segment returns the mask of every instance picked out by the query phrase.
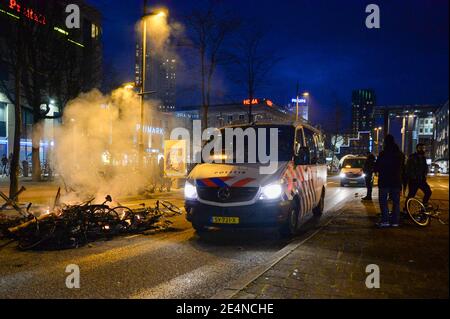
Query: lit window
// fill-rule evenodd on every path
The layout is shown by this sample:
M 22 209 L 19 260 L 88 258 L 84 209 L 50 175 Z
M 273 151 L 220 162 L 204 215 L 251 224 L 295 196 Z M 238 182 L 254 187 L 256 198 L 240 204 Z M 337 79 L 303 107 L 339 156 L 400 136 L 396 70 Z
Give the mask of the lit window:
M 91 37 L 94 38 L 98 38 L 99 34 L 99 27 L 97 25 L 93 24 L 91 26 Z

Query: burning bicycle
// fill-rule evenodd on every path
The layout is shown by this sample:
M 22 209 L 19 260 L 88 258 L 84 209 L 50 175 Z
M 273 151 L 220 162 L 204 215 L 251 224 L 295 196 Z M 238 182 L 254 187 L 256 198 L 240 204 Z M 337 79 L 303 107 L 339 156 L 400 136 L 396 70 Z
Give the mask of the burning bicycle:
M 26 208 L 30 219 L 22 224 L 8 228 L 8 237 L 18 241 L 19 248 L 23 250 L 36 249 L 62 249 L 79 247 L 101 238 L 108 239 L 121 234 L 140 233 L 151 229 L 164 230 L 168 229 L 172 223 L 171 218 L 182 214 L 182 210 L 168 201 L 157 201 L 154 207 L 147 207 L 143 203 L 139 209 L 132 209 L 126 206 L 120 206 L 110 207 L 107 203 L 112 203 L 112 198 L 108 195 L 102 204 L 93 204 L 94 198 L 77 205 L 63 205 L 57 206 L 38 217 L 30 212 L 31 204 Z

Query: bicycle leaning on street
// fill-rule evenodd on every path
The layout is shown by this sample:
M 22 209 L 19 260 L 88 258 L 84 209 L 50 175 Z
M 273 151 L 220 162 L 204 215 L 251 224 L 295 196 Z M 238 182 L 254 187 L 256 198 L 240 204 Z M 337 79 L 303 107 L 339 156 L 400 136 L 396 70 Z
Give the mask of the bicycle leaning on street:
M 442 225 L 447 225 L 447 223 L 443 221 L 440 217 L 441 212 L 439 210 L 439 206 L 434 206 L 430 203 L 425 205 L 419 200 L 415 198 L 409 198 L 406 203 L 406 208 L 408 215 L 412 220 L 416 224 L 420 226 L 425 227 L 429 225 L 432 219 L 437 219 Z

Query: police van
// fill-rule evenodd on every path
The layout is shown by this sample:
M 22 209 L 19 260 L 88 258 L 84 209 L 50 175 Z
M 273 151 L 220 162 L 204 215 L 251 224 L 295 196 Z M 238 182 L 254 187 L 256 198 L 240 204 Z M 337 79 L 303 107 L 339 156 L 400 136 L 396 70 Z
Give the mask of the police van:
M 245 144 L 244 152 L 246 156 L 243 163 L 234 162 L 204 163 L 197 164 L 188 176 L 185 186 L 185 207 L 187 214 L 187 219 L 198 233 L 206 231 L 209 227 L 230 228 L 243 227 L 247 228 L 262 227 L 277 227 L 283 236 L 290 236 L 296 233 L 301 223 L 308 214 L 321 215 L 324 207 L 324 203 L 327 174 L 327 170 L 323 137 L 320 131 L 310 125 L 302 123 L 292 124 L 259 124 L 232 126 L 243 130 L 254 128 L 257 135 L 264 134 L 275 129 L 278 139 L 276 170 L 270 174 L 261 174 L 261 169 L 265 164 L 247 161 L 249 144 Z M 226 127 L 219 131 L 224 134 Z

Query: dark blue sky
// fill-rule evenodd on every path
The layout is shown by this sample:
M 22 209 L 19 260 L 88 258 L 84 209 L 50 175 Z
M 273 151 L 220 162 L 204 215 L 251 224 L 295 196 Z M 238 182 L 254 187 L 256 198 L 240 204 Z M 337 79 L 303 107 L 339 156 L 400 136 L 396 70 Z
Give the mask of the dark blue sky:
M 401 1 L 397 0 L 384 1 L 374 0 L 367 1 L 309 0 L 302 1 L 272 0 L 226 0 L 225 6 L 240 12 L 247 20 L 266 27 L 270 32 L 267 37 L 266 46 L 273 48 L 282 59 L 270 76 L 272 85 L 258 92 L 258 96 L 271 98 L 278 103 L 285 103 L 295 95 L 296 81 L 300 82 L 301 87 L 311 93 L 313 102 L 311 111 L 313 120 L 324 123 L 334 107 L 335 99 L 340 100 L 345 108 L 350 110 L 351 90 L 359 88 L 373 88 L 376 92 L 379 105 L 392 104 L 410 104 L 443 103 L 448 99 L 449 41 L 448 0 Z M 140 15 L 142 0 L 115 1 L 109 0 L 88 0 L 103 12 L 104 49 L 105 57 L 113 62 L 124 81 L 133 79 L 134 55 L 134 26 Z M 199 5 L 197 0 L 162 0 L 148 2 L 155 5 L 163 5 L 169 8 L 171 18 L 183 24 L 183 16 L 189 12 L 193 5 Z M 366 29 L 365 24 L 365 6 L 371 3 L 379 4 L 381 12 L 381 29 Z M 218 77 L 221 88 L 227 98 L 244 99 L 244 93 L 231 86 L 225 72 L 219 70 Z M 185 101 L 192 102 L 199 95 L 181 90 L 178 100 L 180 105 Z M 180 74 L 181 79 L 187 78 Z

